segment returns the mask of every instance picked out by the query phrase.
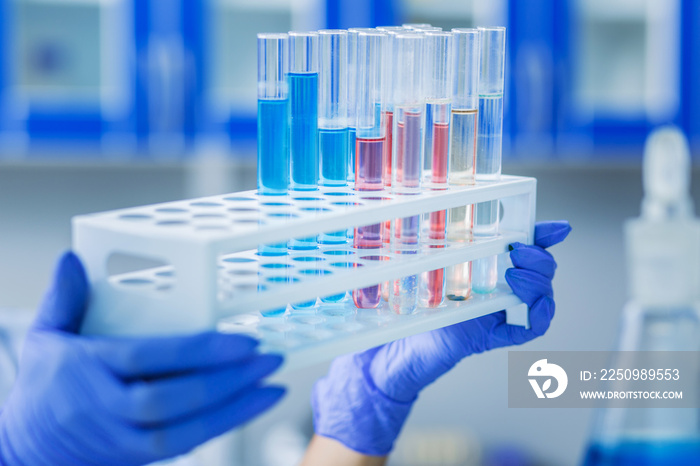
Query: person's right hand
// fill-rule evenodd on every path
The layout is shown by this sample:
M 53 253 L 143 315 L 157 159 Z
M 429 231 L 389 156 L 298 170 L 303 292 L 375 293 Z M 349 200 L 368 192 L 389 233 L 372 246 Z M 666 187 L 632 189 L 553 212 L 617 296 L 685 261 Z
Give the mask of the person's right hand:
M 66 253 L 59 262 L 52 289 L 47 295 L 25 342 L 16 383 L 0 414 L 0 464 L 23 465 L 139 465 L 185 453 L 200 444 L 250 420 L 276 403 L 284 394 L 283 388 L 264 385 L 262 379 L 280 366 L 282 359 L 275 355 L 261 355 L 256 352 L 257 341 L 249 337 L 211 332 L 188 336 L 145 338 L 89 337 L 78 335 L 88 300 L 89 288 L 81 263 L 73 253 Z

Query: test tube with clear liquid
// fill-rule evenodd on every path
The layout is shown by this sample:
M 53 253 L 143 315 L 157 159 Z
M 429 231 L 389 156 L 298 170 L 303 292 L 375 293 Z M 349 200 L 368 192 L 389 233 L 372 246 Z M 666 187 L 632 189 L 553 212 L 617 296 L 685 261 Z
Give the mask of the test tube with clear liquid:
M 383 91 L 382 68 L 383 51 L 386 46 L 387 34 L 381 31 L 371 30 L 364 30 L 358 33 L 357 47 L 356 142 L 355 191 L 378 191 L 384 189 L 383 178 L 383 157 L 385 138 Z M 353 247 L 362 250 L 379 250 L 382 246 L 382 224 L 374 224 L 354 228 Z M 381 302 L 380 284 L 353 291 L 353 301 L 358 308 L 376 308 Z M 377 255 L 368 255 L 368 257 L 381 257 Z
M 430 32 L 425 34 L 425 86 L 426 114 L 424 151 L 423 188 L 435 190 L 443 190 L 448 188 L 448 157 L 449 153 L 453 79 L 452 62 L 453 34 L 445 32 Z M 435 308 L 442 304 L 444 297 L 445 268 L 422 273 L 419 288 L 419 304 L 423 307 Z M 423 215 L 423 237 L 429 248 L 444 248 L 446 236 L 446 210 L 440 210 Z
M 348 95 L 347 46 L 348 32 L 344 30 L 320 30 L 319 34 L 320 42 L 319 67 L 319 147 L 321 166 L 321 185 L 333 187 L 347 186 L 348 148 L 349 131 L 348 126 Z M 345 244 L 347 240 L 346 230 L 321 234 L 318 239 L 320 244 Z M 339 293 L 321 298 L 323 303 L 337 303 L 344 300 L 346 293 Z
M 288 34 L 262 33 L 257 35 L 258 69 L 258 110 L 257 121 L 258 129 L 257 160 L 258 164 L 257 175 L 258 193 L 267 196 L 282 196 L 288 193 L 290 178 L 289 132 L 290 132 L 288 115 L 289 109 L 288 84 L 286 80 L 288 45 Z M 287 256 L 287 243 L 277 243 L 276 244 L 260 245 L 257 253 L 262 256 Z M 287 307 L 283 307 L 262 312 L 266 316 L 282 315 Z
M 289 32 L 289 71 L 287 77 L 289 85 L 290 103 L 290 131 L 291 189 L 297 191 L 312 191 L 318 189 L 319 177 L 318 122 L 318 47 L 319 35 L 315 32 Z M 288 245 L 291 250 L 311 250 L 317 248 L 317 236 L 291 239 Z M 310 309 L 314 307 L 316 299 L 304 302 L 291 304 L 293 309 L 300 310 Z
M 395 35 L 393 51 L 396 58 L 396 68 L 393 76 L 394 96 L 393 147 L 392 192 L 401 195 L 411 195 L 420 193 L 423 164 L 423 152 L 425 117 L 425 104 L 423 88 L 424 63 L 423 62 L 425 35 L 409 32 Z M 420 215 L 395 219 L 392 224 L 391 249 L 395 254 L 417 254 L 419 250 L 420 228 Z M 416 310 L 418 302 L 418 275 L 410 275 L 394 281 L 389 298 L 390 307 L 395 313 L 408 314 Z
M 385 104 L 384 118 L 385 134 L 385 140 L 383 156 L 383 162 L 384 170 L 383 177 L 385 189 L 391 190 L 393 141 L 393 118 L 394 114 L 393 97 L 394 86 L 393 85 L 393 74 L 396 67 L 395 54 L 393 53 L 394 39 L 397 34 L 406 32 L 406 28 L 395 26 L 387 26 L 377 28 L 377 29 L 387 33 L 388 37 L 384 54 L 383 67 L 383 78 L 387 84 L 384 87 L 385 96 L 384 100 Z M 386 220 L 383 225 L 383 230 L 382 234 L 385 245 L 390 244 L 392 220 Z M 392 282 L 387 281 L 383 283 L 381 288 L 382 298 L 388 302 Z
M 479 30 L 469 28 L 456 28 L 452 30 L 454 37 L 454 50 L 452 56 L 454 72 L 452 95 L 451 126 L 451 140 L 449 156 L 449 185 L 460 186 L 475 184 L 475 163 L 477 150 L 478 92 L 480 53 Z M 472 287 L 471 276 L 472 262 L 466 262 L 446 268 L 445 294 L 449 300 L 462 301 L 470 298 Z M 473 205 L 466 205 L 450 209 L 448 213 L 446 233 L 448 241 L 455 243 L 471 242 L 473 232 Z
M 505 56 L 505 27 L 493 27 L 491 28 L 479 28 L 481 47 L 479 86 L 479 113 L 477 137 L 476 181 L 496 181 L 500 179 L 501 170 L 503 116 L 503 103 Z M 474 238 L 498 236 L 500 200 L 494 200 L 476 204 L 474 216 Z M 495 290 L 498 277 L 497 256 L 474 261 L 472 269 L 472 288 L 475 293 L 489 293 Z

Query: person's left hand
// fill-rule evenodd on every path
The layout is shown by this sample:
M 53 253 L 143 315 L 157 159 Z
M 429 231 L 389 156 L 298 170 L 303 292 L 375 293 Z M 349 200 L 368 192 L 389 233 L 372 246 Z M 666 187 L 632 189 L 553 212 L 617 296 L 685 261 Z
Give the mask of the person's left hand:
M 59 262 L 53 283 L 26 338 L 15 385 L 0 413 L 0 465 L 139 465 L 183 454 L 200 444 L 250 420 L 276 403 L 284 393 L 283 388 L 265 385 L 264 379 L 283 362 L 280 356 L 259 354 L 256 350 L 258 342 L 246 336 L 208 332 L 193 335 L 151 338 L 89 337 L 78 334 L 87 307 L 89 288 L 82 265 L 74 254 L 66 253 Z
M 339 441 L 349 448 L 367 455 L 382 456 L 389 453 L 413 403 L 421 390 L 453 367 L 466 356 L 505 346 L 522 344 L 544 334 L 548 330 L 555 308 L 551 283 L 557 264 L 546 248 L 563 241 L 571 230 L 568 222 L 549 222 L 536 224 L 534 246 L 517 243 L 511 245 L 511 257 L 514 267 L 506 271 L 506 279 L 513 291 L 529 308 L 530 328 L 506 324 L 505 310 L 432 331 L 404 338 L 364 352 L 339 357 L 332 364 L 328 375 L 315 384 L 312 397 L 316 433 Z

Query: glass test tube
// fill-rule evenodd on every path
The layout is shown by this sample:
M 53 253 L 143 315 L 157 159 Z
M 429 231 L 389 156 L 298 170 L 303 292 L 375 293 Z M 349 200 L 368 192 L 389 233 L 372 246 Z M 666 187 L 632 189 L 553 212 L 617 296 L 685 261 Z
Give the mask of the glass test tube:
M 354 182 L 355 150 L 355 140 L 356 136 L 355 121 L 356 90 L 357 76 L 357 36 L 359 32 L 355 29 L 349 29 L 347 39 L 347 71 L 348 77 L 347 81 L 348 115 L 348 157 L 347 182 Z
M 432 25 L 428 23 L 404 23 L 403 25 L 402 23 L 402 28 L 410 30 L 414 30 L 425 27 L 432 27 Z
M 358 74 L 357 69 L 357 41 L 359 32 L 371 32 L 375 30 L 371 28 L 350 28 L 348 31 L 348 47 L 347 62 L 348 78 L 347 82 L 348 88 L 348 122 L 349 126 L 348 139 L 348 182 L 351 183 L 355 181 L 355 175 L 356 123 L 357 87 Z M 350 230 L 348 235 L 352 236 L 352 230 Z
M 318 127 L 318 43 L 319 35 L 315 32 L 289 32 L 289 68 L 288 77 L 290 100 L 290 131 L 291 189 L 299 191 L 318 190 L 319 172 Z M 317 248 L 317 237 L 296 238 L 289 241 L 289 249 L 298 250 L 308 250 Z M 315 304 L 315 300 L 292 304 L 292 308 L 298 310 L 311 309 Z
M 481 47 L 479 86 L 479 114 L 477 138 L 476 180 L 492 181 L 500 179 L 501 169 L 503 114 L 504 70 L 505 66 L 505 28 L 501 27 L 479 28 Z M 474 237 L 490 237 L 498 234 L 500 200 L 495 200 L 477 204 L 475 210 Z M 496 287 L 498 277 L 497 264 L 497 255 L 489 258 L 474 261 L 472 283 L 473 291 L 479 293 L 491 293 Z
M 425 119 L 425 105 L 423 87 L 423 51 L 425 37 L 421 34 L 408 32 L 394 36 L 393 52 L 396 58 L 396 68 L 393 76 L 394 100 L 392 191 L 398 194 L 416 194 L 420 192 L 423 163 L 423 143 Z M 393 220 L 391 246 L 396 254 L 417 254 L 419 247 L 420 215 Z M 417 275 L 411 275 L 394 281 L 389 298 L 391 309 L 397 313 L 413 313 L 417 306 L 418 282 Z
M 474 183 L 475 171 L 477 125 L 478 119 L 478 87 L 480 51 L 479 33 L 478 29 L 458 29 L 452 29 L 454 36 L 454 51 L 452 57 L 455 76 L 453 80 L 453 96 L 451 116 L 451 140 L 449 156 L 449 185 L 469 185 Z M 446 237 L 450 242 L 467 242 L 472 240 L 473 220 L 473 204 L 450 209 L 448 213 Z M 467 262 L 446 268 L 446 297 L 451 300 L 460 301 L 468 299 L 471 294 L 471 278 L 472 262 Z
M 359 191 L 374 191 L 383 189 L 383 171 L 382 162 L 385 137 L 383 121 L 382 64 L 382 55 L 387 37 L 386 33 L 379 31 L 363 31 L 358 34 L 357 63 L 357 84 L 356 129 L 357 133 L 356 146 L 355 189 Z M 375 224 L 355 228 L 353 240 L 354 247 L 360 249 L 379 249 L 382 245 L 382 224 Z M 358 308 L 376 308 L 381 300 L 379 284 L 369 287 L 353 291 L 353 301 Z
M 319 35 L 315 32 L 289 32 L 289 68 L 288 77 L 290 101 L 290 135 L 291 189 L 306 191 L 318 189 L 319 173 L 318 128 L 318 41 Z M 289 248 L 296 250 L 308 250 L 317 248 L 316 236 L 293 239 L 289 241 Z
M 321 163 L 321 184 L 325 186 L 347 186 L 348 150 L 348 110 L 347 87 L 348 78 L 347 65 L 347 46 L 348 32 L 343 30 L 320 30 L 319 34 L 320 42 L 319 71 L 319 148 Z M 347 240 L 346 230 L 335 232 L 319 234 L 319 242 L 323 244 L 345 244 Z M 336 303 L 342 301 L 345 297 L 345 293 L 322 297 L 321 300 L 326 303 Z
M 391 187 L 391 177 L 393 142 L 393 73 L 396 65 L 395 56 L 393 52 L 394 40 L 395 35 L 401 33 L 405 33 L 407 29 L 397 26 L 377 27 L 377 29 L 387 33 L 389 35 L 386 41 L 385 47 L 383 64 L 384 94 L 385 109 L 384 113 L 385 141 L 383 155 L 383 165 L 384 169 L 383 174 L 384 187 L 388 189 Z M 384 221 L 382 235 L 384 244 L 390 243 L 391 233 L 391 220 Z M 382 297 L 385 301 L 389 301 L 390 288 L 393 284 L 388 281 L 383 283 L 381 289 Z
M 445 32 L 432 32 L 425 35 L 426 49 L 425 64 L 426 131 L 424 153 L 423 187 L 431 189 L 446 189 L 448 185 L 448 163 L 452 92 L 453 83 L 452 60 L 453 34 Z M 419 291 L 419 302 L 421 306 L 434 308 L 440 305 L 444 298 L 444 268 L 422 273 Z M 428 238 L 428 246 L 432 248 L 445 248 L 446 210 L 442 210 L 423 215 L 424 238 Z
M 288 83 L 286 82 L 288 34 L 264 33 L 257 36 L 258 58 L 258 141 L 257 148 L 258 164 L 257 181 L 259 193 L 266 195 L 286 195 L 289 184 L 289 113 Z M 283 256 L 287 254 L 287 243 L 260 245 L 257 253 L 262 256 Z M 262 312 L 264 316 L 282 315 L 287 308 L 283 307 Z

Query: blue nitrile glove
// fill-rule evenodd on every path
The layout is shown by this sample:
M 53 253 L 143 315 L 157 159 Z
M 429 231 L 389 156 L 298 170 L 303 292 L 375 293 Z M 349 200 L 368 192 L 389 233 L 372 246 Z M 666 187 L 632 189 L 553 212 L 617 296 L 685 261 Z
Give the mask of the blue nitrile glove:
M 499 312 L 432 331 L 398 340 L 364 352 L 339 357 L 333 362 L 327 375 L 315 384 L 312 395 L 315 430 L 317 434 L 337 440 L 349 448 L 366 455 L 383 456 L 390 452 L 413 403 L 421 390 L 453 367 L 466 356 L 505 346 L 521 344 L 544 334 L 549 327 L 555 308 L 551 283 L 556 267 L 553 257 L 544 249 L 562 241 L 572 229 L 566 221 L 541 223 L 536 224 L 534 247 L 514 242 L 510 255 L 515 267 L 506 271 L 506 279 L 516 295 L 529 306 L 530 328 L 506 324 L 505 310 Z
M 211 332 L 188 336 L 149 338 L 86 337 L 77 334 L 85 312 L 89 290 L 82 264 L 74 254 L 66 253 L 59 261 L 52 289 L 47 295 L 25 342 L 16 383 L 10 396 L 0 412 L 0 465 L 138 465 L 178 455 L 249 420 L 267 409 L 283 396 L 283 388 L 262 385 L 261 379 L 275 370 L 282 363 L 279 356 L 258 354 L 255 349 L 258 342 L 248 337 Z

